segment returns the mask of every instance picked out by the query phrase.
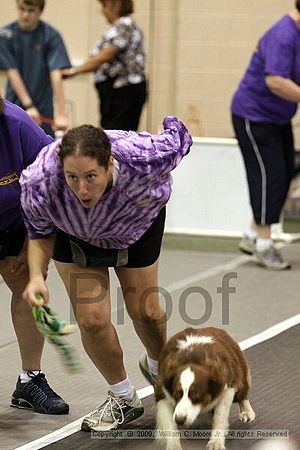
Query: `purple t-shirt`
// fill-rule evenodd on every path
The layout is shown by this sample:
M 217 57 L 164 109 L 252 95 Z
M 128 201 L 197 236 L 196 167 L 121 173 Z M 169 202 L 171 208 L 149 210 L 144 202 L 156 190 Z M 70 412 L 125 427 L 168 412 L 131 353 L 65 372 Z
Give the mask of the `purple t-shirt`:
M 60 142 L 55 142 L 42 150 L 34 163 L 21 173 L 20 183 L 22 188 L 21 202 L 25 215 L 24 219 L 31 239 L 37 239 L 54 234 L 60 229 L 85 241 L 103 248 L 126 248 L 139 239 L 150 226 L 163 206 L 167 203 L 171 193 L 172 178 L 170 172 L 177 166 L 192 144 L 192 139 L 183 123 L 175 117 L 166 117 L 163 122 L 164 130 L 161 134 L 152 135 L 146 132 L 139 133 L 111 130 L 107 131 L 112 147 L 112 155 L 118 167 L 117 176 L 112 188 L 91 208 L 84 208 L 76 196 L 66 183 L 62 167 L 57 155 Z
M 232 100 L 231 109 L 234 114 L 245 118 L 255 122 L 264 122 L 278 124 L 283 124 L 288 123 L 295 114 L 297 109 L 297 103 L 285 100 L 277 96 L 270 91 L 265 82 L 265 76 L 269 74 L 275 75 L 290 79 L 300 85 L 300 31 L 295 22 L 289 15 L 283 17 L 268 30 L 259 41 L 258 46 Z
M 41 149 L 54 141 L 50 136 L 46 135 L 40 127 L 34 123 L 27 113 L 17 106 L 4 99 L 4 109 L 0 115 L 0 231 L 6 228 L 11 224 L 19 219 L 21 220 L 20 197 L 21 191 L 19 183 L 19 177 L 21 172 L 25 167 L 33 162 Z

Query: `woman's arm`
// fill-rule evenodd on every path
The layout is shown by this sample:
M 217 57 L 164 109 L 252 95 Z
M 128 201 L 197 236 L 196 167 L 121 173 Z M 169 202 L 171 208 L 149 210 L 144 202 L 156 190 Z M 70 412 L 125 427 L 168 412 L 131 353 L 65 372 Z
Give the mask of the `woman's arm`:
M 114 46 L 108 46 L 103 48 L 95 55 L 91 57 L 84 63 L 78 66 L 70 68 L 62 69 L 61 72 L 63 78 L 68 78 L 84 73 L 94 72 L 96 70 L 104 63 L 114 59 L 118 52 L 118 48 Z
M 46 238 L 33 240 L 28 240 L 28 256 L 29 278 L 29 282 L 25 289 L 23 296 L 31 306 L 37 305 L 40 306 L 44 303 L 48 303 L 49 297 L 48 290 L 45 281 L 47 274 L 49 262 L 52 256 L 55 242 L 55 236 L 51 236 Z M 36 294 L 41 294 L 44 300 L 44 302 L 36 300 Z
M 62 77 L 60 69 L 56 69 L 52 71 L 51 70 L 50 75 L 51 83 L 54 95 L 55 101 L 55 127 L 57 130 L 61 130 L 65 131 L 68 127 L 68 123 L 66 115 L 65 106 L 65 98 L 64 94 Z
M 40 122 L 40 115 L 37 109 L 34 105 L 26 87 L 22 78 L 18 70 L 16 69 L 8 69 L 6 72 L 7 77 L 11 84 L 13 89 L 26 111 L 33 120 L 38 123 Z
M 265 81 L 267 86 L 273 94 L 283 99 L 290 101 L 296 102 L 300 102 L 300 87 L 294 82 L 290 79 L 279 76 L 269 74 L 265 77 Z

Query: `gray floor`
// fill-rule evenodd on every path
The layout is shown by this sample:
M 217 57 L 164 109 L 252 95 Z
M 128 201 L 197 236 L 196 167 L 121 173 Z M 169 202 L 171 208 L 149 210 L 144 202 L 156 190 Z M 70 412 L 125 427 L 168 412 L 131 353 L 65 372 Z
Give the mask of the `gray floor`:
M 233 254 L 209 253 L 173 250 L 164 250 L 161 258 L 160 285 L 169 292 L 172 300 L 172 310 L 168 298 L 167 303 L 169 314 L 169 335 L 191 324 L 200 325 L 200 320 L 208 310 L 210 297 L 212 304 L 212 311 L 205 325 L 222 326 L 240 342 L 300 312 L 299 292 L 300 276 L 300 243 L 295 243 L 283 248 L 283 255 L 293 263 L 292 270 L 281 272 L 267 271 L 256 266 L 248 258 L 237 253 Z M 44 350 L 43 368 L 52 387 L 69 402 L 71 409 L 68 416 L 51 417 L 14 409 L 9 407 L 9 401 L 19 369 L 20 364 L 17 345 L 9 317 L 9 292 L 0 280 L 0 314 L 1 318 L 0 341 L 0 355 L 2 366 L 0 405 L 0 429 L 1 449 L 9 450 L 17 448 L 56 430 L 72 422 L 90 411 L 105 398 L 106 392 L 105 384 L 84 353 L 78 333 L 69 339 L 76 346 L 84 369 L 82 373 L 72 376 L 66 373 L 54 349 L 48 343 Z M 121 342 L 125 350 L 125 359 L 127 370 L 134 385 L 139 389 L 147 385 L 138 370 L 137 361 L 142 348 L 130 324 L 127 315 L 123 323 L 117 325 Z M 49 275 L 49 284 L 51 295 L 51 307 L 63 318 L 70 318 L 70 312 L 66 295 L 53 266 Z M 225 274 L 231 274 L 230 285 L 237 291 L 229 294 L 229 310 L 226 306 L 226 299 L 218 291 Z M 114 302 L 112 315 L 115 323 L 122 312 Z M 118 296 L 116 279 L 112 276 L 112 296 L 115 300 Z M 206 298 L 206 309 L 204 298 L 199 288 Z M 77 448 L 74 443 L 70 448 Z M 183 309 L 184 297 L 186 301 Z

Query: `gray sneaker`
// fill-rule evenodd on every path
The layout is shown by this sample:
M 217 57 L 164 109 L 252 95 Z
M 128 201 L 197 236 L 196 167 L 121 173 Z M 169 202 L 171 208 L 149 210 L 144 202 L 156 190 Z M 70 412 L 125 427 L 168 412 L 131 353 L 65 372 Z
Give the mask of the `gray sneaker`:
M 146 354 L 143 354 L 140 359 L 139 362 L 139 367 L 143 375 L 150 384 L 155 388 L 157 383 L 157 375 L 154 374 L 150 369 L 148 365 L 147 356 Z
M 100 405 L 97 409 L 86 416 L 83 421 L 81 427 L 82 431 L 107 431 L 117 429 L 120 425 L 125 424 L 134 420 L 141 416 L 144 412 L 144 408 L 135 390 L 133 398 L 125 398 L 116 396 L 112 391 L 108 391 L 108 397 L 105 402 Z
M 251 255 L 255 252 L 256 248 L 256 240 L 254 239 L 249 238 L 248 236 L 244 235 L 240 241 L 239 244 L 239 249 L 243 252 Z
M 281 270 L 290 269 L 291 267 L 290 263 L 283 260 L 283 259 L 280 253 L 275 247 L 272 246 L 263 252 L 255 251 L 253 255 L 253 260 L 260 265 L 268 269 L 273 270 Z

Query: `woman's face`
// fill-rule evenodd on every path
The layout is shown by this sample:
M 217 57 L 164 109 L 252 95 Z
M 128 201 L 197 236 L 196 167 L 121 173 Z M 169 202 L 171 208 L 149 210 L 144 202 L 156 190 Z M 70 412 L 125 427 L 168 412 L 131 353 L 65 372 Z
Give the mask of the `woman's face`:
M 120 17 L 120 8 L 121 6 L 119 0 L 105 0 L 102 5 L 102 13 L 105 17 L 109 23 L 112 23 Z
M 106 192 L 112 186 L 112 173 L 113 161 L 111 157 L 108 169 L 100 165 L 96 159 L 87 156 L 77 155 L 72 155 L 65 157 L 63 164 L 64 173 L 67 184 L 78 198 L 83 206 L 87 208 L 90 208 L 95 206 Z

